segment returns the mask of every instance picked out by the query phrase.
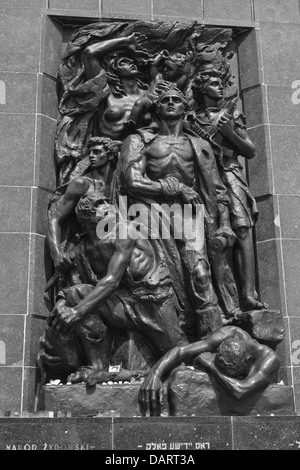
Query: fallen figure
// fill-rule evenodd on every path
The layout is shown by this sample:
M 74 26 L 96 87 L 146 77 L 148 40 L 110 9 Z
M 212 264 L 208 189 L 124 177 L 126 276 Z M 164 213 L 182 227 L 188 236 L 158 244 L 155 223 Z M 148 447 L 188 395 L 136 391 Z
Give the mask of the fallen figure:
M 163 405 L 163 398 L 164 394 L 163 383 L 172 371 L 183 362 L 189 364 L 210 374 L 228 391 L 238 400 L 242 398 L 263 390 L 273 381 L 274 375 L 279 370 L 280 362 L 278 356 L 272 349 L 265 345 L 261 344 L 240 328 L 235 326 L 225 326 L 204 339 L 188 345 L 175 347 L 165 354 L 151 369 L 139 389 L 139 402 L 141 409 L 144 413 L 149 411 L 151 416 L 159 416 Z

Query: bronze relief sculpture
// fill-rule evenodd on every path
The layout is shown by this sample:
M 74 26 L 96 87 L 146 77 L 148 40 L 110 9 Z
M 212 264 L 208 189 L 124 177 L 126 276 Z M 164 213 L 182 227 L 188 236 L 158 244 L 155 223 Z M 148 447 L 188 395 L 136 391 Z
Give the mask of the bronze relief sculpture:
M 189 363 L 196 358 L 197 367 L 216 378 L 218 384 L 238 399 L 255 392 L 261 392 L 273 381 L 280 364 L 275 350 L 284 335 L 279 313 L 271 310 L 258 296 L 253 245 L 251 233 L 258 216 L 255 199 L 251 193 L 240 159 L 255 157 L 255 146 L 248 135 L 243 114 L 236 110 L 238 90 L 232 78 L 227 47 L 233 33 L 230 29 L 208 28 L 196 24 L 136 23 L 103 23 L 86 26 L 75 32 L 62 60 L 59 72 L 60 119 L 57 126 L 56 151 L 58 186 L 49 206 L 47 239 L 56 272 L 46 288 L 54 293 L 55 302 L 41 341 L 40 362 L 46 380 L 59 379 L 64 383 L 84 383 L 91 387 L 111 379 L 146 377 L 139 391 L 140 407 L 154 415 L 160 414 L 162 382 L 172 370 L 183 362 Z M 217 353 L 215 360 L 204 357 L 205 352 Z M 119 366 L 118 375 L 111 371 L 111 366 Z M 240 371 L 233 373 L 230 359 Z M 223 344 L 224 356 L 217 349 Z

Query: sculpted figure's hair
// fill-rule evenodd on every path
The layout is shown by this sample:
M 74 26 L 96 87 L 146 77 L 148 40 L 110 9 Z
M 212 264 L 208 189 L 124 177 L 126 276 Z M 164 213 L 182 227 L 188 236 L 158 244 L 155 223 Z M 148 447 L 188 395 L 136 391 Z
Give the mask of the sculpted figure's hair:
M 229 338 L 231 339 L 224 340 L 219 346 L 216 353 L 215 360 L 215 365 L 226 375 L 236 378 L 243 377 L 247 375 L 250 369 L 252 361 L 252 356 L 247 352 L 247 348 L 244 342 L 238 339 L 233 339 Z
M 199 104 L 202 102 L 205 89 L 206 85 L 208 81 L 211 77 L 217 77 L 222 79 L 223 81 L 224 76 L 224 72 L 223 72 L 216 68 L 212 66 L 208 67 L 204 69 L 197 73 L 193 79 L 191 87 L 194 100 Z
M 113 140 L 107 137 L 100 137 L 96 136 L 90 138 L 88 144 L 88 150 L 92 146 L 97 144 L 102 145 L 107 153 L 110 160 L 113 160 L 113 164 L 116 165 L 118 160 L 119 154 L 122 144 L 122 142 L 120 141 Z

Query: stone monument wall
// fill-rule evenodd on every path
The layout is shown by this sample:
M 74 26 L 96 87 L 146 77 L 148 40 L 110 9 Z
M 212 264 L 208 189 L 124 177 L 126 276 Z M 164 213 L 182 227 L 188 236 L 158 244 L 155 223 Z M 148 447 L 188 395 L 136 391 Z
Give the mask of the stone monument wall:
M 39 378 L 37 364 L 38 342 L 43 330 L 51 301 L 43 292 L 46 283 L 53 271 L 45 242 L 45 226 L 48 201 L 56 185 L 53 151 L 57 116 L 56 75 L 62 52 L 74 28 L 96 21 L 148 20 L 172 22 L 179 21 L 188 23 L 195 20 L 208 26 L 232 27 L 236 39 L 240 86 L 249 133 L 257 148 L 257 155 L 247 169 L 251 189 L 257 200 L 260 214 L 255 233 L 260 293 L 271 309 L 280 309 L 284 316 L 286 336 L 278 348 L 281 364 L 280 377 L 285 383 L 294 387 L 296 411 L 300 412 L 300 224 L 299 145 L 300 83 L 300 8 L 298 0 L 135 0 L 0 0 L 1 53 L 0 58 L 0 148 L 1 174 L 0 178 L 1 218 L 0 239 L 2 292 L 0 298 L 0 410 L 33 410 Z

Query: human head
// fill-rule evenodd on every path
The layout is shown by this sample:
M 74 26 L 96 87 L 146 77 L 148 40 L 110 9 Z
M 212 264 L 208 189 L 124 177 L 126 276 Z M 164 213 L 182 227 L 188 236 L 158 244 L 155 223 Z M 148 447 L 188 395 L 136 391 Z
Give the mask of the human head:
M 157 113 L 160 118 L 177 119 L 183 117 L 188 107 L 187 101 L 186 99 L 180 90 L 172 86 L 169 90 L 165 91 L 160 94 L 156 104 L 156 109 Z
M 226 375 L 230 377 L 236 378 L 240 378 L 246 376 L 249 372 L 252 362 L 253 357 L 249 354 L 247 346 L 245 342 L 237 338 L 230 338 L 223 341 L 219 346 L 216 353 L 214 361 L 218 369 Z
M 114 60 L 111 65 L 111 71 L 119 77 L 120 79 L 125 78 L 136 78 L 138 74 L 138 69 L 133 59 L 124 55 L 118 55 Z
M 171 82 L 175 81 L 179 79 L 183 72 L 183 69 L 186 62 L 186 57 L 184 54 L 178 53 L 174 53 L 176 54 L 169 55 L 164 62 L 162 72 L 162 77 L 163 79 Z
M 113 140 L 107 137 L 90 137 L 88 144 L 88 153 L 90 154 L 91 149 L 98 149 L 99 153 L 102 149 L 102 155 L 103 165 L 106 161 L 107 164 L 110 161 L 113 166 L 115 167 L 117 163 L 118 159 L 119 152 L 122 144 L 122 142 Z
M 217 69 L 212 67 L 207 67 L 206 69 L 202 69 L 201 71 L 197 73 L 193 80 L 192 86 L 191 87 L 194 99 L 198 104 L 202 103 L 208 87 L 214 82 L 218 82 L 223 90 L 223 73 Z M 223 98 L 223 94 L 219 96 L 219 100 Z

